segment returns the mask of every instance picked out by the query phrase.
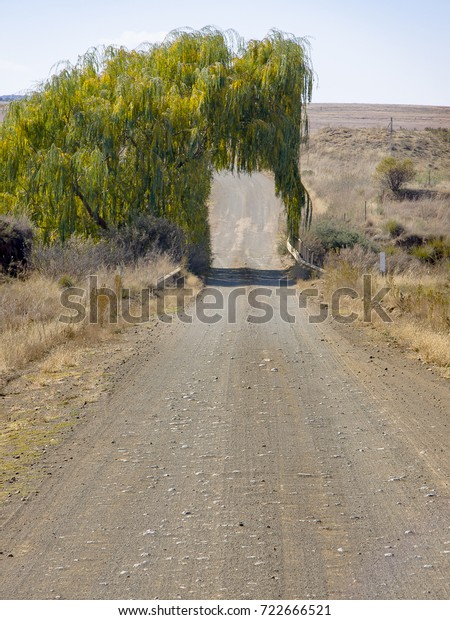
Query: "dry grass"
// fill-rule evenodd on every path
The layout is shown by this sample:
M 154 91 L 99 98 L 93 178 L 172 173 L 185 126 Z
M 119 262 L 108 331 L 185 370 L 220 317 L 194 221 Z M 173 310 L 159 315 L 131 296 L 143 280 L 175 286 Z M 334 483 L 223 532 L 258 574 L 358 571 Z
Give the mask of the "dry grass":
M 39 370 L 43 373 L 47 374 L 58 373 L 64 370 L 77 367 L 81 358 L 82 351 L 76 342 L 69 341 L 55 347 L 50 352 L 44 359 L 39 366 Z
M 155 255 L 151 260 L 146 260 L 142 259 L 135 264 L 126 266 L 122 270 L 121 275 L 124 286 L 128 287 L 132 292 L 136 292 L 148 287 L 154 286 L 158 279 L 174 270 L 177 266 L 169 256 L 164 255 Z
M 348 297 L 344 298 L 341 310 L 344 315 L 354 311 L 358 316 L 359 323 L 363 318 L 363 287 L 362 274 L 369 273 L 372 277 L 372 295 L 384 287 L 388 287 L 389 291 L 382 301 L 382 306 L 393 322 L 385 322 L 373 311 L 372 316 L 373 324 L 391 336 L 404 343 L 424 361 L 435 364 L 443 368 L 445 375 L 450 373 L 450 273 L 443 267 L 439 270 L 430 271 L 420 265 L 405 272 L 383 277 L 373 267 L 372 258 L 357 249 L 344 251 L 338 256 L 330 257 L 326 265 L 327 271 L 323 286 L 325 300 L 331 303 L 331 297 L 336 288 L 349 287 L 357 291 L 359 297 L 353 300 Z
M 57 320 L 61 310 L 59 302 L 60 290 L 56 282 L 39 275 L 24 281 L 19 280 L 6 282 L 0 288 L 0 372 L 15 370 L 22 367 L 28 362 L 39 358 L 51 348 L 60 344 L 69 338 L 74 331 Z
M 428 363 L 435 364 L 441 368 L 443 376 L 450 379 L 450 338 L 448 334 L 436 332 L 435 330 L 424 327 L 421 323 L 401 318 L 389 329 L 389 333 L 402 342 L 407 343 L 410 349 L 416 352 L 418 358 Z
M 121 306 L 125 301 L 128 309 L 133 316 L 141 316 L 143 299 L 140 293 L 143 289 L 152 289 L 160 277 L 174 270 L 176 266 L 170 258 L 165 255 L 159 255 L 123 268 L 120 272 L 116 270 L 103 268 L 97 272 L 97 287 L 106 287 L 118 296 L 118 316 L 117 321 L 110 322 L 110 298 L 100 295 L 97 300 L 99 320 L 96 325 L 89 325 L 89 280 L 85 278 L 73 283 L 85 291 L 83 297 L 76 299 L 86 308 L 86 318 L 81 322 L 67 325 L 59 320 L 60 315 L 67 315 L 71 313 L 61 305 L 61 296 L 64 287 L 59 280 L 44 276 L 37 272 L 30 274 L 26 280 L 9 280 L 0 285 L 0 373 L 6 373 L 25 367 L 29 362 L 46 357 L 42 365 L 43 372 L 55 372 L 64 367 L 76 363 L 77 348 L 85 344 L 87 335 L 90 342 L 103 339 L 123 328 L 127 323 L 122 319 Z M 193 289 L 194 295 L 201 289 L 201 283 L 195 276 L 189 275 L 185 284 Z M 150 297 L 150 315 L 156 314 L 156 297 Z
M 363 221 L 364 217 L 364 202 L 374 200 L 376 195 L 376 188 L 372 178 L 373 170 L 382 157 L 382 151 L 378 149 L 371 149 L 356 156 L 351 151 L 340 158 L 340 151 L 342 146 L 336 138 L 337 129 L 332 132 L 323 130 L 311 138 L 310 146 L 302 160 L 302 178 L 312 197 L 315 214 L 327 212 L 335 217 Z
M 441 198 L 437 195 L 434 197 L 424 197 L 423 199 L 411 201 L 404 200 L 398 201 L 386 199 L 383 204 L 375 209 L 375 215 L 374 219 L 380 229 L 385 224 L 388 219 L 394 219 L 403 224 L 409 233 L 418 235 L 433 236 L 438 236 L 443 234 L 450 235 L 449 212 L 449 198 Z

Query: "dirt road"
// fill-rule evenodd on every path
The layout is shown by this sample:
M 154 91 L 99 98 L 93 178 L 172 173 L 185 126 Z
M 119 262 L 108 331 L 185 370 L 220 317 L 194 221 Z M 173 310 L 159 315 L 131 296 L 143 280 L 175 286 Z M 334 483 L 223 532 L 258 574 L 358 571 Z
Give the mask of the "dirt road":
M 211 217 L 211 235 L 215 268 L 250 268 L 258 270 L 269 269 L 281 269 L 280 257 L 277 247 L 279 229 L 283 215 L 283 208 L 281 200 L 274 197 L 274 183 L 272 177 L 263 174 L 234 176 L 227 174 L 217 174 L 213 186 L 210 209 Z
M 217 182 L 212 216 L 216 261 L 209 286 L 191 324 L 179 320 L 159 326 L 151 348 L 143 337 L 140 358 L 120 380 L 108 399 L 89 409 L 87 418 L 55 452 L 54 468 L 35 498 L 27 502 L 1 527 L 1 592 L 2 598 L 143 599 L 447 598 L 449 594 L 448 389 L 445 381 L 381 342 L 366 340 L 366 330 L 330 324 L 310 325 L 293 288 L 286 304 L 296 323 L 285 322 L 280 316 L 280 298 L 274 285 L 283 271 L 273 251 L 278 202 L 269 200 L 267 239 L 263 248 L 249 232 L 261 229 L 253 191 L 267 199 L 266 177 L 221 177 Z M 258 299 L 268 305 L 256 310 L 249 283 L 265 290 Z M 259 324 L 253 320 L 273 308 L 272 320 Z M 201 312 L 219 317 L 217 321 L 201 322 Z

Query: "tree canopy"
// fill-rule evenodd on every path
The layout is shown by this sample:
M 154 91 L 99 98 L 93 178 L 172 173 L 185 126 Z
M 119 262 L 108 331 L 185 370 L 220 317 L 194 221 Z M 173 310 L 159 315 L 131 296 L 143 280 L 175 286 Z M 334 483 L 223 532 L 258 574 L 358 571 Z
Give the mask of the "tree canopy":
M 89 51 L 74 65 L 67 65 L 26 98 L 12 103 L 0 131 L 0 212 L 26 212 L 36 224 L 45 240 L 66 239 L 71 235 L 98 236 L 103 229 L 132 222 L 143 212 L 164 217 L 182 226 L 190 243 L 209 244 L 207 205 L 214 170 L 274 171 L 276 191 L 285 203 L 291 233 L 297 233 L 301 217 L 307 224 L 311 214 L 310 200 L 301 182 L 299 170 L 300 147 L 308 132 L 305 104 L 310 100 L 313 76 L 306 41 L 272 30 L 264 40 L 245 43 L 236 33 L 207 28 L 200 31 L 179 31 L 171 33 L 163 43 L 148 45 L 134 51 L 113 47 Z

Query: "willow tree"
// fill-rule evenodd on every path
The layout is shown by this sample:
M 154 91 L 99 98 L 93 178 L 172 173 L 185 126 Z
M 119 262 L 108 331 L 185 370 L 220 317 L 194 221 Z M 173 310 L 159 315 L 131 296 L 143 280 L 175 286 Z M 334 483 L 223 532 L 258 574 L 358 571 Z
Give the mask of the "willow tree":
M 96 236 L 108 227 L 130 223 L 142 212 L 149 212 L 178 223 L 185 231 L 191 243 L 207 246 L 209 242 L 207 203 L 214 170 L 273 170 L 276 190 L 286 206 L 291 234 L 296 235 L 301 217 L 306 225 L 311 215 L 309 198 L 301 182 L 299 171 L 300 148 L 308 130 L 305 104 L 309 101 L 312 87 L 312 72 L 305 41 L 273 31 L 263 40 L 244 43 L 237 34 L 209 29 L 174 32 L 163 42 L 135 51 L 111 47 L 100 51 L 92 49 L 73 66 L 68 65 L 24 100 L 13 103 L 0 130 L 0 208 L 27 211 L 47 240 L 64 239 L 73 234 Z

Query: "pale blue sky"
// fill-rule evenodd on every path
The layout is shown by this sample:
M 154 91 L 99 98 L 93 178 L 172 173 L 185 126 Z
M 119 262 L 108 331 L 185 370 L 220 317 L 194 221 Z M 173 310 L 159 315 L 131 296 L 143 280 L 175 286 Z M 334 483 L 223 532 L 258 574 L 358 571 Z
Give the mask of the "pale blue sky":
M 74 61 L 90 47 L 108 43 L 117 43 L 132 47 L 146 40 L 157 40 L 173 29 L 186 26 L 200 28 L 206 25 L 214 25 L 224 29 L 233 28 L 246 38 L 263 38 L 272 27 L 310 38 L 314 68 L 318 76 L 318 84 L 313 93 L 313 102 L 397 103 L 433 105 L 450 105 L 450 0 L 335 0 L 277 0 L 250 2 L 243 0 L 226 0 L 219 2 L 191 0 L 62 0 L 0 0 L 0 96 L 25 91 L 49 76 L 51 68 L 60 60 Z

